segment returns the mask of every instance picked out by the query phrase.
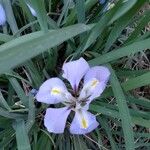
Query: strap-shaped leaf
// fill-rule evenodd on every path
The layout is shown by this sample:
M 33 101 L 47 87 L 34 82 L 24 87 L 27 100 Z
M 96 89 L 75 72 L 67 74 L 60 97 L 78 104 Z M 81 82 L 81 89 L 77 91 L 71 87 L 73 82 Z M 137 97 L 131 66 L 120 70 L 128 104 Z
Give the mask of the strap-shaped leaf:
M 54 30 L 45 34 L 43 34 L 40 32 L 35 33 L 26 35 L 18 38 L 7 43 L 2 45 L 0 48 L 0 73 L 3 73 L 11 68 L 13 68 L 20 64 L 41 53 L 47 50 L 48 49 L 58 45 L 67 40 L 77 35 L 86 31 L 90 30 L 90 27 L 83 24 L 78 24 L 76 25 L 72 25 L 72 26 L 56 30 Z

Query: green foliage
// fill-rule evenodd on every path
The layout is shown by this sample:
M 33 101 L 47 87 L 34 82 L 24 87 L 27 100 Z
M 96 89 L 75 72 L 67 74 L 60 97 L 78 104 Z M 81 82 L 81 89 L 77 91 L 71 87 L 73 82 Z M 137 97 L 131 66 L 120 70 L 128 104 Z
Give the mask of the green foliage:
M 45 149 L 49 150 L 54 149 L 70 150 L 91 149 L 96 149 L 105 150 L 110 149 L 117 150 L 150 149 L 149 137 L 150 138 L 148 127 L 150 129 L 150 73 L 149 69 L 150 65 L 149 59 L 150 37 L 150 30 L 148 24 L 150 20 L 150 11 L 146 9 L 150 7 L 148 0 L 119 0 L 114 1 L 114 7 L 106 10 L 107 1 L 104 5 L 99 4 L 98 0 L 27 0 L 0 0 L 4 7 L 7 15 L 7 23 L 0 27 L 0 122 L 0 149 L 5 150 L 11 149 L 12 150 L 40 150 Z M 89 134 L 80 136 L 70 134 L 67 126 L 64 134 L 59 135 L 50 133 L 46 130 L 43 124 L 44 109 L 50 106 L 37 103 L 31 91 L 33 89 L 38 89 L 42 82 L 48 78 L 60 75 L 60 69 L 67 58 L 75 59 L 81 57 L 85 57 L 91 66 L 100 65 L 107 65 L 111 72 L 110 83 L 102 95 L 90 105 L 90 111 L 97 115 L 97 119 L 101 125 L 96 130 Z M 34 8 L 37 13 L 37 17 L 33 17 L 26 3 L 30 4 Z

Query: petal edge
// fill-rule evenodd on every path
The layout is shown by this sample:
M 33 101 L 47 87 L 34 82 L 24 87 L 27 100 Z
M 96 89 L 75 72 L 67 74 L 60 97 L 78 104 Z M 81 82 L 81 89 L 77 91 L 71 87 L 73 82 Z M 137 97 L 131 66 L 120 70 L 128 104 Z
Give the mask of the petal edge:
M 75 92 L 78 88 L 78 86 L 80 81 L 88 70 L 89 68 L 89 66 L 85 59 L 81 57 L 80 59 L 73 61 L 68 62 L 63 65 L 62 69 L 64 72 L 62 76 L 69 81 L 74 91 L 75 89 Z
M 44 124 L 48 131 L 53 133 L 60 134 L 58 133 L 63 133 L 65 128 L 67 118 L 71 110 L 67 110 L 69 109 L 66 107 L 62 108 L 48 108 L 46 111 L 46 113 L 44 119 Z

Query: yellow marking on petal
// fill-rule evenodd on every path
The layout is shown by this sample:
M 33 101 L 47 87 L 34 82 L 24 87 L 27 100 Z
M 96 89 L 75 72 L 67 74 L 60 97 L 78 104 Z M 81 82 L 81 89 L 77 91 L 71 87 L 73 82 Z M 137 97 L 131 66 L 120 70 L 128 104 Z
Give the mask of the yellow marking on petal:
M 85 118 L 82 118 L 82 126 L 85 130 L 88 126 L 87 121 L 86 122 Z
M 92 87 L 96 87 L 99 82 L 98 80 L 94 79 L 91 84 Z
M 56 95 L 61 93 L 60 89 L 56 88 L 53 88 L 51 91 L 51 95 L 52 94 Z

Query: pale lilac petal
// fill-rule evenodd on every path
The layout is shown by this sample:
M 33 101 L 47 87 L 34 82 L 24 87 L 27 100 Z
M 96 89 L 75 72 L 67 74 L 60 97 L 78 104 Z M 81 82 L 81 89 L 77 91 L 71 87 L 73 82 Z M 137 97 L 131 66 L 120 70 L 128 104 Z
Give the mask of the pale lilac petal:
M 27 5 L 30 10 L 32 15 L 36 17 L 37 15 L 36 11 L 28 4 Z
M 93 68 L 89 69 L 84 78 L 84 83 L 83 88 L 80 93 L 79 99 L 89 99 L 88 104 L 94 99 L 97 97 L 99 97 L 101 95 L 105 88 L 110 75 L 110 74 L 109 70 L 105 67 L 101 66 L 97 66 L 95 67 L 91 67 Z
M 58 134 L 59 133 L 63 133 L 65 128 L 67 118 L 71 110 L 66 107 L 62 108 L 48 108 L 46 111 L 46 112 L 44 120 L 44 124 L 48 131 L 54 133 Z
M 86 74 L 84 78 L 84 83 L 86 83 L 92 79 L 92 78 L 96 78 L 97 79 L 101 82 L 103 82 L 107 83 L 108 80 L 110 75 L 110 72 L 108 68 L 103 66 L 97 66 L 90 68 Z
M 75 61 L 72 61 L 64 64 L 62 68 L 63 70 L 64 71 L 62 76 L 69 81 L 71 85 L 74 90 L 77 90 L 79 83 L 87 71 L 88 71 L 89 67 L 89 66 L 85 59 L 81 58 Z
M 75 114 L 75 116 L 71 124 L 70 128 L 70 132 L 73 134 L 86 134 L 92 131 L 97 128 L 99 124 L 96 120 L 96 117 L 94 115 L 87 111 L 83 110 L 80 112 L 77 111 Z M 87 122 L 87 128 L 84 128 L 82 125 L 82 117 L 84 117 L 84 118 Z M 82 113 L 82 114 L 79 113 L 83 112 Z
M 67 90 L 67 89 L 64 83 L 58 78 L 52 78 L 48 80 L 43 83 L 39 89 L 38 94 L 37 92 L 36 97 L 37 101 L 49 104 L 53 104 L 65 101 L 69 101 L 72 96 L 71 95 Z M 55 94 L 53 91 L 55 90 L 56 91 Z M 58 90 L 60 92 L 58 93 L 57 93 Z
M 6 16 L 5 11 L 2 5 L 0 3 L 0 25 L 4 25 L 6 21 Z

